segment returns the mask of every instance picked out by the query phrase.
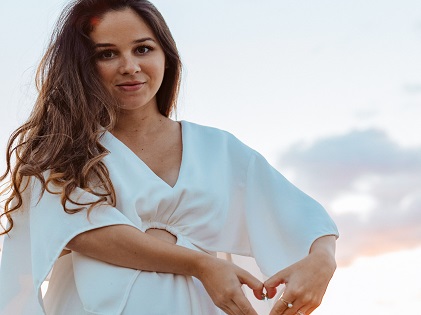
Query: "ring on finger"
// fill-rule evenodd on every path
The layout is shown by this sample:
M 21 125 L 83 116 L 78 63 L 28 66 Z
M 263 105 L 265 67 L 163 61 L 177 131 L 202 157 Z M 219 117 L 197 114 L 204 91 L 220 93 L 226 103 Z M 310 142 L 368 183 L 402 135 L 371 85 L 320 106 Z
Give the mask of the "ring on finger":
M 299 315 L 305 315 L 305 313 L 299 310 L 296 314 Z
M 285 306 L 289 307 L 287 308 L 292 308 L 293 306 L 293 304 L 292 303 L 285 300 L 286 299 L 281 298 L 280 300 L 285 304 Z

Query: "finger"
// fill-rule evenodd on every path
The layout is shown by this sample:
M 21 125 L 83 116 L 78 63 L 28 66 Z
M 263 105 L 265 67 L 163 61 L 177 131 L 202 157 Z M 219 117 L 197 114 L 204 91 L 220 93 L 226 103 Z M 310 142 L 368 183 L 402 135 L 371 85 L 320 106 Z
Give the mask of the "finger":
M 289 297 L 291 297 L 291 301 L 293 301 L 293 308 L 290 309 L 293 310 L 297 309 L 296 313 L 291 313 L 292 314 L 307 315 L 311 314 L 321 303 L 321 300 L 319 300 L 315 297 L 310 296 L 305 294 L 296 295 L 288 291 L 288 298 Z M 289 301 L 286 296 L 287 296 L 285 293 L 283 296 L 284 300 Z M 298 311 L 299 311 L 304 314 L 299 314 Z M 296 298 L 292 298 L 293 295 Z M 285 313 L 285 314 L 289 314 L 290 313 Z
M 277 288 L 276 287 L 272 288 L 270 287 L 266 287 L 266 295 L 268 299 L 271 299 L 276 296 L 277 292 Z
M 303 314 L 300 315 L 308 315 L 312 313 L 317 307 L 318 306 L 310 307 L 305 306 L 301 308 L 300 310 Z
M 227 314 L 232 315 L 258 315 L 253 308 L 250 303 L 246 303 L 249 301 L 246 299 L 247 302 L 243 301 L 241 301 L 241 297 L 239 301 L 235 299 L 230 300 L 230 301 L 223 305 L 221 305 L 217 306 Z
M 304 307 L 300 309 L 295 313 L 298 315 L 308 315 L 312 313 L 310 312 L 313 312 L 308 309 Z
M 286 277 L 286 273 L 285 268 L 268 279 L 264 282 L 264 287 L 267 293 L 267 297 L 271 299 L 272 298 L 276 296 L 277 292 L 277 287 L 282 284 L 284 284 L 287 282 Z
M 273 278 L 276 276 L 271 277 L 271 278 L 264 282 L 264 289 L 265 287 L 267 297 L 270 299 L 276 296 L 277 292 L 277 288 L 279 285 L 284 283 L 284 280 L 282 279 L 277 279 Z
M 242 283 L 240 284 L 245 284 L 250 288 L 253 290 L 259 290 L 263 292 L 263 283 L 248 272 L 242 269 L 238 276 L 239 280 Z
M 233 301 L 235 305 L 235 307 L 231 307 L 237 309 L 238 309 L 239 313 L 235 313 L 235 314 L 254 315 L 258 315 L 254 309 L 251 304 L 244 295 L 244 294 L 241 293 L 234 297 Z
M 264 282 L 264 286 L 266 289 L 267 290 L 271 288 L 275 288 L 282 284 L 286 283 L 286 274 L 285 270 L 281 270 L 281 271 L 277 273 L 268 279 Z
M 267 298 L 267 294 L 266 294 L 262 291 L 257 290 L 253 290 L 253 293 L 255 297 L 259 300 L 265 300 Z
M 228 307 L 227 306 L 228 310 L 229 311 L 226 311 L 227 314 L 232 315 L 244 315 L 247 313 L 245 313 L 240 309 L 239 309 L 237 305 L 233 304 Z
M 238 278 L 241 284 L 246 284 L 249 288 L 253 290 L 254 295 L 257 299 L 261 300 L 265 297 L 263 290 L 264 288 L 263 283 L 248 272 L 244 270 L 242 270 L 240 274 L 239 273 Z
M 275 304 L 271 310 L 269 315 L 279 315 L 284 314 L 284 312 L 287 308 L 281 300 L 279 299 Z
M 216 304 L 223 312 L 229 315 L 235 315 L 242 314 L 234 302 L 233 302 L 231 298 L 230 300 L 225 302 L 225 303 Z
M 279 314 L 286 315 L 295 315 L 302 305 L 299 305 L 299 301 L 294 301 L 292 297 L 289 297 L 285 295 L 282 295 L 280 299 L 278 300 L 274 306 L 270 315 L 281 315 Z
M 234 315 L 241 314 L 237 312 L 236 314 L 236 310 L 231 307 L 233 306 L 229 306 L 227 305 L 223 307 L 220 308 L 227 314 L 230 315 Z

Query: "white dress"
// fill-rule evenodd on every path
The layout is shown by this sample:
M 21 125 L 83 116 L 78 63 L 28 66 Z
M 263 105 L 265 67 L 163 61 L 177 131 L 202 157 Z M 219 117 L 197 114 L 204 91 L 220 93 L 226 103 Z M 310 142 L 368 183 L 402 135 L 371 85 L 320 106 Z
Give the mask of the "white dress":
M 106 131 L 101 142 L 111 152 L 104 160 L 116 191 L 117 206 L 102 205 L 93 210 L 88 221 L 85 210 L 75 214 L 66 214 L 61 207 L 59 195 L 46 192 L 40 199 L 40 184 L 34 179 L 24 194 L 23 210 L 14 214 L 15 227 L 5 239 L 3 255 L 0 268 L 0 315 L 36 314 L 70 315 L 87 314 L 115 315 L 119 314 L 174 315 L 210 315 L 223 314 L 212 302 L 200 282 L 194 277 L 142 271 L 119 267 L 95 260 L 74 252 L 59 259 L 60 252 L 74 236 L 88 230 L 115 224 L 132 225 L 143 231 L 152 228 L 165 229 L 177 237 L 177 244 L 213 255 L 222 252 L 254 257 L 262 272 L 269 276 L 306 256 L 313 241 L 321 236 L 338 234 L 337 228 L 324 209 L 315 201 L 291 184 L 260 155 L 227 132 L 182 121 L 182 136 L 183 148 L 181 169 L 175 186 L 171 187 L 154 173 L 124 144 Z M 49 288 L 45 298 L 41 298 L 40 287 L 53 267 Z M 73 195 L 80 200 L 92 200 L 93 196 L 83 190 L 76 190 Z

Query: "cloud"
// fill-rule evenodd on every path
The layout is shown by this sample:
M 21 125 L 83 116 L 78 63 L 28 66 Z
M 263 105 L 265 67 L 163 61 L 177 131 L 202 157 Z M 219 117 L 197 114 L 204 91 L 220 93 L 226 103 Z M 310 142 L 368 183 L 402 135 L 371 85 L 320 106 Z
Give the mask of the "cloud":
M 417 83 L 413 83 L 411 84 L 405 84 L 403 87 L 404 91 L 409 94 L 420 94 L 421 92 L 421 84 Z
M 395 143 L 381 130 L 370 129 L 361 131 L 354 131 L 344 135 L 322 139 L 308 146 L 301 144 L 293 145 L 280 159 L 281 169 L 286 169 L 294 175 L 293 181 L 302 189 L 317 197 L 331 212 L 341 232 L 338 251 L 339 262 L 345 264 L 360 256 L 378 254 L 417 246 L 421 246 L 421 148 L 404 148 Z M 362 204 L 366 198 L 370 203 Z M 345 209 L 337 209 L 339 204 Z M 351 201 L 353 195 L 355 200 Z

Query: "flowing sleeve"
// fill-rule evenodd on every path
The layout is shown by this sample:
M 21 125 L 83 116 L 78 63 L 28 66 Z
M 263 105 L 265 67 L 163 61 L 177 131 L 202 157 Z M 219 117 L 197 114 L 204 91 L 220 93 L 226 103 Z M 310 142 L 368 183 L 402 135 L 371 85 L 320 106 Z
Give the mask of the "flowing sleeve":
M 14 226 L 11 232 L 5 238 L 0 270 L 0 315 L 31 314 L 44 314 L 41 290 L 41 286 L 67 243 L 78 234 L 90 230 L 106 226 L 121 224 L 135 226 L 132 222 L 118 210 L 110 205 L 104 204 L 98 206 L 93 209 L 88 218 L 86 209 L 74 214 L 69 214 L 64 211 L 60 199 L 60 195 L 47 192 L 41 193 L 41 185 L 38 180 L 33 179 L 23 194 L 23 206 L 13 214 Z M 96 196 L 77 188 L 72 194 L 72 198 L 82 203 L 95 200 Z
M 294 263 L 308 255 L 311 245 L 317 238 L 327 235 L 334 235 L 338 237 L 338 231 L 335 224 L 321 205 L 292 184 L 266 161 L 259 153 L 253 151 L 248 166 L 243 196 L 245 212 L 245 221 L 251 253 L 264 275 L 269 276 Z

